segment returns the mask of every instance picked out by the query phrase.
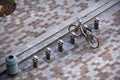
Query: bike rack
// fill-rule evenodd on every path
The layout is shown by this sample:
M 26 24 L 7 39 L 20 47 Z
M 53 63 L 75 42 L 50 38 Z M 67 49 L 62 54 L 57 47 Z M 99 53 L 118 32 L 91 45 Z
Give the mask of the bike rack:
M 45 59 L 46 62 L 50 62 L 54 59 L 52 58 L 51 60 L 51 51 L 52 51 L 48 46 L 45 50 L 45 56 L 46 54 Z M 58 50 L 57 48 L 58 53 L 61 52 L 61 54 L 64 54 L 63 49 L 63 45 L 64 41 L 61 39 L 60 38 L 57 42 L 58 48 L 57 46 Z M 73 31 L 72 34 L 70 36 L 70 42 L 71 44 L 75 44 L 75 35 L 76 35 Z M 33 65 L 36 69 L 37 67 L 37 63 L 38 57 L 34 56 L 33 59 Z M 95 22 L 95 26 L 99 27 L 98 26 L 98 18 L 97 21 L 97 25 Z M 87 27 L 87 25 L 82 25 L 85 26 Z M 75 22 L 72 23 L 75 24 Z M 71 24 L 70 23 L 70 25 L 71 25 Z M 59 57 L 60 57 L 60 56 L 59 55 Z

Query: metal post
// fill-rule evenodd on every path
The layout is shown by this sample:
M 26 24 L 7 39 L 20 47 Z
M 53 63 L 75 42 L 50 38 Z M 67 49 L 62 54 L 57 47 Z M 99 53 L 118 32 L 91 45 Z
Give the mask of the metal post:
M 74 31 L 70 37 L 70 40 L 71 44 L 75 44 L 75 34 Z
M 37 56 L 33 56 L 33 60 L 32 58 L 33 62 L 33 67 L 36 68 L 37 68 L 38 61 L 38 57 Z
M 94 29 L 99 29 L 99 18 L 97 16 L 94 21 Z
M 63 50 L 63 40 L 59 39 L 61 40 L 58 40 L 58 51 L 62 52 Z
M 48 46 L 45 52 L 46 54 L 46 60 L 50 60 L 51 59 L 50 54 L 51 50 Z

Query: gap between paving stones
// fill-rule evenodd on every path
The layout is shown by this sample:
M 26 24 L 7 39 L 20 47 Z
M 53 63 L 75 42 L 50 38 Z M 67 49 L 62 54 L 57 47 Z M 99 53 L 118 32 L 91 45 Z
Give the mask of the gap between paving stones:
M 43 41 L 42 41 L 34 46 L 33 46 L 27 50 L 18 55 L 19 62 L 21 62 L 35 53 L 40 50 L 44 48 L 58 39 L 63 36 L 67 34 L 68 32 L 68 30 L 67 29 L 70 22 L 73 23 L 75 22 L 75 19 L 73 18 L 60 25 L 58 25 L 59 27 L 63 26 L 67 26 L 58 31 L 56 29 L 56 32 L 52 35 L 47 38 Z M 88 11 L 86 10 L 82 12 L 81 13 L 81 14 L 75 16 L 75 17 L 79 17 L 79 19 L 82 13 L 83 15 L 86 11 L 87 14 L 84 16 L 83 21 L 83 23 L 87 22 L 104 11 L 108 9 L 113 6 L 119 2 L 119 0 L 113 0 L 115 1 L 110 1 L 101 6 L 96 9 L 95 9 L 88 13 Z M 5 61 L 1 66 L 2 71 L 0 71 L 0 73 L 4 72 L 5 70 Z

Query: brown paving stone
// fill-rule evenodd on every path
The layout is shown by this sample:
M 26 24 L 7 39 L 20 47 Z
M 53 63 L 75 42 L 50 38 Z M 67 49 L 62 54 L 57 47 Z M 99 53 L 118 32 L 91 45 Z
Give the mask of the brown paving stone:
M 57 66 L 55 67 L 54 67 L 52 71 L 55 73 L 52 75 L 52 77 L 64 79 L 63 73 L 61 68 Z
M 109 54 L 109 50 L 107 50 L 103 52 L 99 55 L 99 57 L 103 57 L 105 53 L 106 54 Z
M 69 59 L 65 60 L 66 65 L 67 64 L 69 64 L 73 61 L 70 59 Z
M 47 69 L 46 68 L 50 65 L 47 65 L 43 67 L 42 66 L 41 70 Z
M 120 77 L 114 77 L 114 80 L 120 80 Z
M 118 35 L 120 35 L 120 29 L 118 30 L 117 31 Z
M 5 53 L 9 53 L 9 54 L 13 52 L 13 50 L 9 50 Z
M 108 51 L 110 47 L 114 47 L 113 46 L 111 42 L 107 47 L 104 48 Z
M 95 2 L 99 2 L 99 0 L 94 0 Z
M 17 40 L 21 41 L 28 36 L 26 35 L 23 36 Z
M 73 1 L 78 2 L 80 0 L 75 0 Z
M 119 71 L 118 69 L 117 74 L 120 74 L 120 70 Z
M 79 47 L 76 43 L 73 48 L 70 50 L 73 51 L 75 53 L 74 51 Z
M 114 31 L 116 31 L 111 28 L 106 32 L 110 34 L 114 32 Z
M 100 68 L 101 71 L 105 69 L 109 66 L 110 66 L 110 64 L 106 64 Z
M 18 41 L 20 42 L 15 43 L 16 46 L 24 42 L 22 41 Z
M 46 32 L 47 31 L 43 31 L 34 35 L 36 37 L 38 37 Z
M 92 56 L 90 57 L 86 60 L 84 62 L 85 64 L 89 62 L 90 61 L 96 57 Z
M 74 61 L 75 63 L 70 67 L 73 68 L 77 66 L 81 63 L 82 63 L 81 59 L 78 59 Z
M 1 41 L 3 41 L 9 39 L 9 36 L 7 34 L 3 34 L 4 36 L 2 38 L 0 38 Z M 2 34 L 1 34 L 2 35 Z
M 95 71 L 101 72 L 101 70 L 97 68 L 94 68 L 94 72 Z
M 111 69 L 114 70 L 116 65 L 120 65 L 120 62 L 116 62 L 118 61 L 114 62 L 114 63 L 110 65 Z
M 57 23 L 55 22 L 51 22 L 53 23 L 49 24 L 49 28 L 50 27 L 55 24 Z M 58 18 L 60 17 L 57 17 L 54 19 Z M 47 26 L 47 28 L 48 28 L 48 27 Z
M 105 52 L 103 56 L 101 56 L 103 60 L 105 60 L 106 62 L 106 60 L 110 61 L 114 60 L 113 59 L 109 52 Z
M 90 65 L 94 65 L 98 66 L 102 63 L 97 62 L 97 63 L 94 62 Z
M 5 54 L 5 53 L 0 51 L 0 58 L 4 56 Z
M 119 17 L 118 19 L 114 20 L 114 25 L 116 26 L 120 25 L 120 21 L 119 23 L 120 19 Z
M 2 50 L 4 50 L 10 47 L 12 45 L 6 45 L 2 47 Z
M 86 65 L 82 66 L 80 69 L 81 75 L 83 75 L 89 72 L 89 71 Z
M 83 76 L 79 79 L 77 80 L 91 80 L 91 78 L 87 76 Z
M 114 16 L 115 16 L 120 14 L 120 10 L 116 11 L 116 12 L 111 15 Z
M 12 30 L 10 30 L 7 32 L 11 34 L 12 32 L 13 34 L 19 30 L 19 27 L 15 26 L 13 30 L 13 27 Z
M 0 36 L 4 35 L 6 33 L 1 32 L 3 33 L 0 32 Z
M 42 17 L 46 17 L 50 15 L 52 13 L 47 13 Z
M 81 10 L 83 10 L 87 8 L 88 6 L 87 7 L 88 3 L 85 3 L 83 2 L 79 4 L 78 3 L 77 7 L 81 7 Z
M 78 50 L 74 52 L 77 54 L 85 55 L 83 54 L 85 54 L 85 50 L 83 49 L 79 50 L 78 52 Z
M 120 55 L 119 57 L 116 58 L 119 59 L 120 59 Z
M 0 44 L 3 45 L 5 42 L 6 41 L 0 40 Z
M 115 51 L 119 50 L 119 47 L 115 47 L 114 49 L 113 47 L 113 51 Z
M 115 69 L 115 65 L 113 64 L 110 65 L 110 66 L 113 71 Z
M 49 24 L 47 23 L 43 26 L 46 28 L 48 28 L 55 24 L 57 22 L 53 22 Z
M 119 10 L 116 12 L 111 16 L 115 16 L 115 18 L 114 20 L 113 18 L 114 22 L 113 24 L 116 26 L 120 25 L 120 15 L 119 17 L 120 13 L 120 10 Z
M 43 80 L 47 80 L 47 78 L 42 76 L 42 74 L 38 74 L 36 77 L 39 79 Z
M 101 35 L 105 35 L 106 33 L 106 31 L 102 32 L 101 31 Z
M 76 65 L 77 65 L 79 64 L 75 64 L 71 66 L 72 69 L 76 67 Z
M 111 21 L 108 20 L 104 23 L 109 23 Z
M 68 4 L 67 0 L 65 0 L 63 1 L 64 5 L 67 5 Z
M 99 73 L 95 76 L 100 78 L 100 80 L 104 80 L 110 76 L 111 74 L 107 72 L 101 72 Z
M 116 40 L 114 39 L 112 39 L 111 42 L 116 42 Z
M 27 15 L 25 15 L 21 17 L 20 18 L 21 21 L 28 19 L 30 16 L 26 14 Z
M 95 54 L 100 51 L 102 50 L 99 48 L 96 49 L 92 50 L 93 52 L 93 54 Z M 100 44 L 101 46 L 101 41 Z
M 112 20 L 115 22 L 119 22 L 119 20 L 120 16 L 115 16 L 115 19 Z

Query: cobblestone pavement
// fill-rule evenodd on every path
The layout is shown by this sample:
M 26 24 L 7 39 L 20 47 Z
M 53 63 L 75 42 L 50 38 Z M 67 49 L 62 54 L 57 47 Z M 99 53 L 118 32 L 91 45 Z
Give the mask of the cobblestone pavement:
M 17 2 L 16 0 L 17 8 L 14 13 L 8 16 L 0 18 L 0 64 L 3 64 L 5 56 L 12 54 L 17 55 L 23 52 L 29 48 L 33 46 L 39 42 L 43 40 L 53 33 L 56 30 L 52 30 L 58 25 L 73 17 L 77 14 L 79 14 L 83 11 L 89 8 L 94 7 L 96 8 L 110 1 L 111 0 L 82 0 L 84 1 L 76 0 L 45 0 L 47 1 L 41 0 L 28 0 L 30 1 L 24 0 L 18 0 Z
M 64 42 L 64 51 L 62 52 L 58 52 L 57 49 L 57 41 L 48 46 L 53 50 L 51 52 L 52 58 L 50 63 L 48 63 L 44 60 L 45 54 L 44 49 L 40 51 L 35 54 L 36 55 L 39 57 L 38 62 L 38 68 L 36 68 L 36 69 L 32 67 L 32 57 L 31 57 L 23 62 L 22 63 L 20 66 L 20 70 L 18 74 L 15 76 L 11 77 L 4 74 L 1 76 L 1 80 L 120 80 L 120 7 L 120 3 L 118 3 L 118 4 L 109 9 L 98 16 L 100 19 L 100 29 L 99 31 L 93 30 L 94 33 L 98 36 L 100 43 L 100 47 L 96 49 L 91 49 L 85 40 L 82 36 L 77 38 L 76 39 L 76 44 L 72 45 L 71 43 L 70 45 L 70 36 L 69 34 L 61 38 Z M 93 28 L 93 20 L 90 21 L 86 23 L 86 24 Z

